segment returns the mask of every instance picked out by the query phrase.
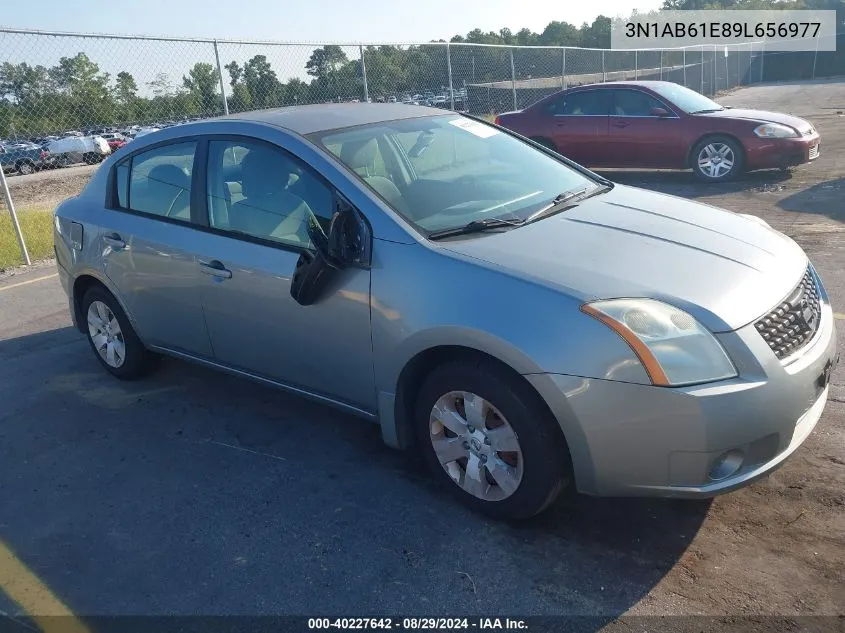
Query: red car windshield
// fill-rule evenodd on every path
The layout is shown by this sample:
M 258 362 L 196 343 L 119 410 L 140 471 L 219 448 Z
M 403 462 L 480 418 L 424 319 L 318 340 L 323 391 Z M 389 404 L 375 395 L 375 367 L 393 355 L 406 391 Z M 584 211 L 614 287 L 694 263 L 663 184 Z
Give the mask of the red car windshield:
M 712 100 L 692 90 L 680 85 L 666 82 L 658 85 L 649 86 L 655 92 L 671 102 L 686 113 L 690 114 L 713 111 L 719 111 L 725 108 Z

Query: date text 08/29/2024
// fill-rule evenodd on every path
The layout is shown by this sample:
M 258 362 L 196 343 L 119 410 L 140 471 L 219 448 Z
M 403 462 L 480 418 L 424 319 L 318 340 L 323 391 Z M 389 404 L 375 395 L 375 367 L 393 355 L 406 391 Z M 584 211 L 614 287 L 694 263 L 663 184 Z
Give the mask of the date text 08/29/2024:
M 435 631 L 452 630 L 528 630 L 529 626 L 524 619 L 495 617 L 457 618 L 430 617 L 374 618 L 356 618 L 308 618 L 308 630 L 397 630 L 416 631 L 431 630 Z

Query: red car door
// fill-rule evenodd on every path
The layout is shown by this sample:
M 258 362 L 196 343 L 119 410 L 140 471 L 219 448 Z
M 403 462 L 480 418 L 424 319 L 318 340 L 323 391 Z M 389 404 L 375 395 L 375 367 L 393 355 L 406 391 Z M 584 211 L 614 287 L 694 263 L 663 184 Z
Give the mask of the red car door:
M 545 124 L 549 135 L 556 145 L 559 152 L 578 163 L 589 166 L 606 164 L 609 157 L 605 150 L 606 141 L 608 133 L 608 117 L 611 90 L 595 89 L 566 92 L 550 104 L 547 110 L 548 118 Z
M 618 167 L 685 168 L 686 148 L 681 130 L 683 120 L 666 104 L 647 92 L 633 88 L 618 88 L 613 91 L 613 99 L 609 123 L 607 146 L 609 154 L 613 157 L 611 166 Z

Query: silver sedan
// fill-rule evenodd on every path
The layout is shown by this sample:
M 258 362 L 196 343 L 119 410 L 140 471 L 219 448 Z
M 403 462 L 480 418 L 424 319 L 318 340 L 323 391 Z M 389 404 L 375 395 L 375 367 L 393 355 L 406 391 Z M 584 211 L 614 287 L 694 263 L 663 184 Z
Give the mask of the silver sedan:
M 55 241 L 58 266 L 73 318 L 104 368 L 119 379 L 135 379 L 154 367 L 155 355 L 166 354 L 292 391 L 376 422 L 389 446 L 419 450 L 443 484 L 473 508 L 500 518 L 528 517 L 545 509 L 568 487 L 590 495 L 710 496 L 743 486 L 780 465 L 811 433 L 825 406 L 836 347 L 831 304 L 817 273 L 799 246 L 758 219 L 611 182 L 505 129 L 443 110 L 394 103 L 321 105 L 248 113 L 151 132 L 107 158 L 81 194 L 56 208 Z

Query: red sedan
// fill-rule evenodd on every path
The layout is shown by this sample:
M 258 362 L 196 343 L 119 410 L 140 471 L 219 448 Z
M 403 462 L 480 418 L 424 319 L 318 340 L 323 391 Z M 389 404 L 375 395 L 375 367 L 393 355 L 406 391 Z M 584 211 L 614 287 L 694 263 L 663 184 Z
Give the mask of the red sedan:
M 768 168 L 786 168 L 814 160 L 819 157 L 820 138 L 813 125 L 803 119 L 790 115 L 756 110 L 727 108 L 696 92 L 674 83 L 658 81 L 633 81 L 586 85 L 558 92 L 521 111 L 500 114 L 495 123 L 513 130 L 582 164 L 595 167 L 692 169 L 697 176 L 706 181 L 725 181 L 745 171 Z

